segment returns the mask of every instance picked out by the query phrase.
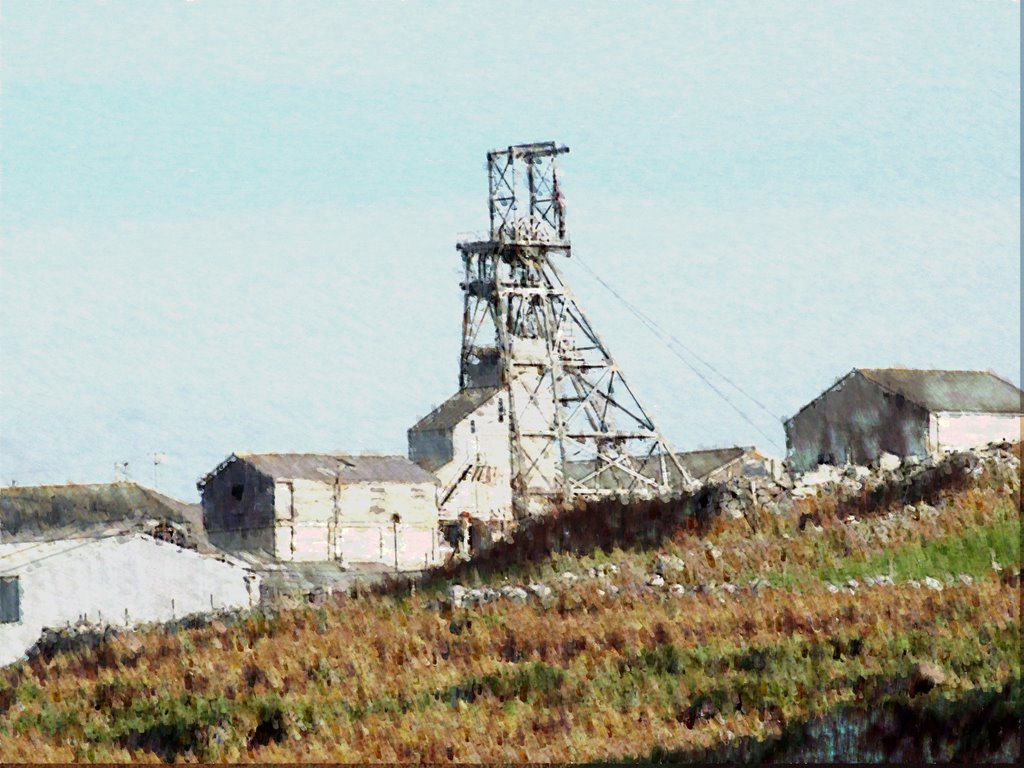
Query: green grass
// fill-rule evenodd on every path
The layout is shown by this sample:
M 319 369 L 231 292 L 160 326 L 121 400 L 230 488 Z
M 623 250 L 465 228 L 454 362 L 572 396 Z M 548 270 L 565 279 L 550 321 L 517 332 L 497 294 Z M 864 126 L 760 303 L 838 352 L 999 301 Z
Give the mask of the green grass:
M 893 553 L 877 555 L 863 561 L 846 559 L 837 567 L 821 571 L 821 579 L 837 583 L 867 575 L 891 574 L 896 580 L 921 579 L 930 576 L 940 578 L 946 574 L 957 575 L 963 573 L 975 578 L 981 578 L 992 572 L 992 554 L 1001 566 L 1007 569 L 1020 568 L 1020 519 L 1014 516 L 966 532 L 960 536 L 951 535 L 924 542 L 916 542 L 905 545 Z

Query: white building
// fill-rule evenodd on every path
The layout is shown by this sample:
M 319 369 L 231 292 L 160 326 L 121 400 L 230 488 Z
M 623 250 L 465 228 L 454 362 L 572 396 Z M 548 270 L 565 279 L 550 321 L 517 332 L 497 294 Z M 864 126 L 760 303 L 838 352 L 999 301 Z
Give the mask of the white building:
M 259 579 L 245 567 L 139 534 L 92 538 L 0 544 L 0 666 L 19 660 L 36 641 L 44 628 L 59 628 L 85 621 L 97 625 L 128 626 L 173 620 L 191 614 L 252 607 L 259 601 Z
M 401 570 L 419 570 L 439 563 L 438 516 L 436 496 L 437 478 L 402 456 L 331 454 L 261 454 L 235 453 L 200 481 L 205 530 L 211 543 L 227 551 L 262 553 L 278 561 L 334 562 L 342 566 L 378 565 Z
M 409 458 L 436 476 L 440 484 L 438 495 L 439 519 L 446 543 L 455 548 L 466 535 L 465 520 L 479 521 L 493 527 L 498 534 L 513 522 L 510 437 L 507 409 L 508 399 L 506 389 L 498 387 L 474 387 L 461 390 L 427 415 L 408 431 Z

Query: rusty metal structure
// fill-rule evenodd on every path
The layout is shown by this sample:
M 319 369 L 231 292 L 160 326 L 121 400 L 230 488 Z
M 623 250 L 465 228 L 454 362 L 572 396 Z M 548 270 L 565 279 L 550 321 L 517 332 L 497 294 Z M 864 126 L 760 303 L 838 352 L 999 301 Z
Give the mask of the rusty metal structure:
M 572 254 L 566 229 L 565 202 L 559 183 L 557 160 L 569 147 L 547 142 L 512 146 L 487 153 L 490 230 L 483 236 L 461 238 L 457 245 L 464 267 L 464 309 L 459 388 L 500 387 L 508 391 L 512 488 L 517 505 L 536 496 L 565 501 L 611 495 L 652 496 L 694 487 L 695 483 L 633 393 L 623 373 L 576 300 L 556 262 Z

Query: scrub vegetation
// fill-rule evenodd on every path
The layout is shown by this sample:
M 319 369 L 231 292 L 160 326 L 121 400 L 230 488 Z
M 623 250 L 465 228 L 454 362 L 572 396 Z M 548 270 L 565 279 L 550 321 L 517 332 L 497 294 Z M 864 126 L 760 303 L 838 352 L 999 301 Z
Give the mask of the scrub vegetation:
M 45 652 L 0 673 L 0 761 L 514 761 L 838 759 L 969 760 L 1019 758 L 1015 729 L 1022 716 L 1020 649 L 1020 484 L 985 470 L 905 506 L 889 498 L 861 505 L 856 516 L 827 496 L 801 500 L 783 514 L 754 509 L 742 517 L 666 526 L 658 541 L 612 542 L 583 551 L 548 554 L 510 568 L 462 569 L 458 578 L 469 587 L 540 582 L 557 586 L 546 599 L 500 600 L 470 608 L 446 600 L 442 583 L 340 599 L 326 604 L 217 620 L 198 626 L 111 635 L 84 649 Z M 651 587 L 655 570 L 666 584 Z

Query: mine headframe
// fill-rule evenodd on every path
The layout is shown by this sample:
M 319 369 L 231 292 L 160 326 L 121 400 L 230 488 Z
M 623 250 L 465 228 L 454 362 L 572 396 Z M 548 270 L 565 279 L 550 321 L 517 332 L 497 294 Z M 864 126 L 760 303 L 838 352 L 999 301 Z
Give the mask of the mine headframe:
M 569 148 L 549 142 L 512 146 L 488 152 L 490 230 L 484 238 L 467 238 L 457 244 L 464 266 L 464 311 L 460 374 L 460 387 L 500 386 L 508 391 L 513 493 L 521 503 L 533 497 L 555 497 L 564 501 L 613 495 L 649 497 L 693 488 L 695 484 L 630 388 L 618 365 L 582 310 L 553 257 L 572 255 L 566 230 L 565 203 L 558 176 L 557 158 Z

